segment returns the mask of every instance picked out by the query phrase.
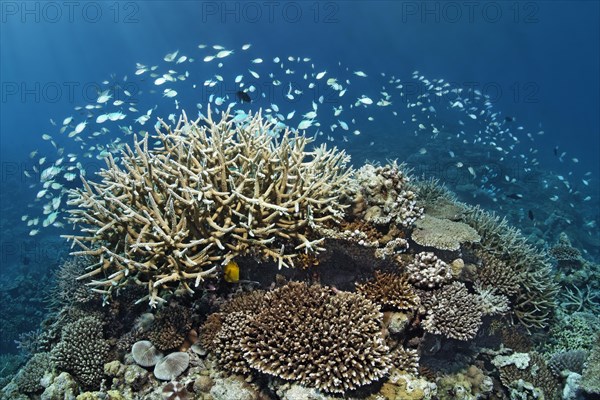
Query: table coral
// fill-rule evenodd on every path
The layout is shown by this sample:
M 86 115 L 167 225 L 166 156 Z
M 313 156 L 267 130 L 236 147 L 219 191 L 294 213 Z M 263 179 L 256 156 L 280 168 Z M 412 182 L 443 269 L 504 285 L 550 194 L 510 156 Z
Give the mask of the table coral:
M 457 222 L 442 218 L 438 218 L 425 214 L 423 217 L 415 222 L 415 228 L 412 232 L 411 237 L 417 244 L 427 247 L 431 247 L 442 250 L 457 251 L 463 243 L 478 243 L 482 237 L 470 226 L 462 222 Z

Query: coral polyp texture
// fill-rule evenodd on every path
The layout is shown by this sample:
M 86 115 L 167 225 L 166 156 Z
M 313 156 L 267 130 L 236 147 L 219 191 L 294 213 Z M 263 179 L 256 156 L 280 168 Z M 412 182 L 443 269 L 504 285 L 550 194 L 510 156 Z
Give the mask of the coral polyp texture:
M 345 152 L 323 146 L 307 150 L 311 138 L 286 130 L 278 140 L 272 134 L 273 125 L 262 119 L 260 113 L 239 121 L 224 112 L 219 120 L 213 120 L 209 109 L 207 118 L 191 121 L 183 114 L 175 128 L 162 123 L 153 139 L 161 144 L 150 149 L 150 136 L 135 140 L 133 149 L 126 147 L 119 164 L 110 156 L 106 157 L 107 167 L 99 172 L 100 182 L 83 180 L 84 188 L 70 191 L 70 221 L 81 228 L 81 234 L 66 236 L 82 249 L 74 254 L 96 257 L 97 261 L 83 277 L 92 277 L 95 290 L 107 295 L 127 283 L 134 283 L 148 288 L 149 303 L 153 305 L 160 301 L 159 288 L 170 282 L 178 282 L 187 292 L 193 292 L 191 282 L 199 283 L 238 255 L 251 255 L 262 260 L 275 260 L 280 268 L 293 266 L 295 258 L 302 253 L 315 253 L 322 250 L 323 237 L 315 233 L 319 226 L 340 221 L 345 208 L 338 200 L 353 171 L 347 165 L 349 158 Z

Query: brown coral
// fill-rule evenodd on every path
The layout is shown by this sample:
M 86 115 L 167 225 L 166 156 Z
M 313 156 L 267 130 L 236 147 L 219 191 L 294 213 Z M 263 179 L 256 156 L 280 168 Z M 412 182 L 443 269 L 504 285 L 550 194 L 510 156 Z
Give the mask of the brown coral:
M 191 313 L 189 309 L 179 305 L 174 305 L 161 308 L 157 313 L 151 328 L 147 336 L 148 338 L 156 348 L 162 351 L 170 350 L 178 348 L 184 341 L 192 327 L 191 320 Z
M 242 344 L 244 357 L 252 367 L 262 372 L 283 378 L 297 381 L 301 384 L 328 392 L 343 393 L 357 388 L 377 380 L 384 376 L 390 368 L 388 349 L 384 342 L 381 330 L 382 315 L 373 303 L 359 295 L 345 292 L 335 294 L 326 288 L 298 283 L 292 283 L 266 294 L 268 305 L 249 322 Z
M 398 371 L 402 371 L 409 374 L 418 375 L 419 371 L 419 358 L 418 351 L 414 349 L 406 348 L 399 346 L 391 351 L 390 356 L 391 361 L 394 366 Z
M 104 373 L 104 364 L 108 359 L 109 346 L 108 341 L 103 338 L 103 324 L 97 317 L 89 316 L 68 324 L 63 328 L 61 340 L 54 348 L 51 353 L 53 361 L 60 370 L 70 372 L 82 383 L 84 387 L 97 388 L 99 385 Z
M 220 313 L 247 312 L 254 313 L 259 311 L 265 304 L 265 291 L 261 290 L 255 290 L 250 292 L 246 292 L 236 296 L 224 303 L 220 309 Z
M 534 351 L 529 354 L 529 364 L 524 368 L 520 369 L 514 364 L 510 364 L 500 367 L 500 376 L 502 384 L 508 388 L 513 383 L 520 380 L 531 383 L 535 387 L 543 391 L 546 399 L 557 400 L 561 398 L 561 394 L 560 385 L 557 379 L 555 378 L 543 357 Z
M 247 337 L 248 326 L 255 317 L 252 313 L 242 312 L 235 312 L 224 315 L 221 326 L 211 343 L 211 348 L 214 352 L 218 363 L 222 370 L 234 373 L 243 374 L 250 374 L 252 371 L 251 367 L 252 363 L 248 361 L 244 354 L 245 350 L 243 344 Z M 272 327 L 265 327 L 269 329 Z
M 361 284 L 356 284 L 357 292 L 361 294 L 381 307 L 382 310 L 412 310 L 419 306 L 419 298 L 415 293 L 406 276 L 402 275 L 398 275 L 376 271 L 373 279 Z
M 482 265 L 477 270 L 477 280 L 483 289 L 494 288 L 498 294 L 505 295 L 509 297 L 515 295 L 519 292 L 522 276 L 516 271 L 515 271 L 505 262 L 484 251 L 480 251 L 476 253 L 480 257 Z
M 200 344 L 203 348 L 207 350 L 212 349 L 212 344 L 221 329 L 225 315 L 221 313 L 213 313 L 208 316 L 206 320 L 202 325 L 199 330 L 199 340 Z
M 423 326 L 425 330 L 431 333 L 444 335 L 448 338 L 463 340 L 468 340 L 475 337 L 479 328 L 482 323 L 482 310 L 480 305 L 476 296 L 468 292 L 464 284 L 456 281 L 432 292 L 421 292 L 428 294 L 427 298 L 423 300 L 427 307 L 427 317 L 423 322 Z
M 423 209 L 417 205 L 416 196 L 409 184 L 410 179 L 403 169 L 403 165 L 398 165 L 395 160 L 384 166 L 376 166 L 368 163 L 355 173 L 358 190 L 368 208 L 361 216 L 368 222 L 379 226 L 391 224 L 398 226 L 409 227 L 423 214 Z

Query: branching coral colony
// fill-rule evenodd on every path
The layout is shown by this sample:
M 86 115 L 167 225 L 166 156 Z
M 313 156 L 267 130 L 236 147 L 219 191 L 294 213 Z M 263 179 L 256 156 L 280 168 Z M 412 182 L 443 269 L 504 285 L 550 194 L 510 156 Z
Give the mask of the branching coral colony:
M 321 146 L 309 150 L 310 138 L 293 131 L 274 132 L 276 125 L 262 119 L 260 112 L 240 119 L 227 112 L 214 121 L 209 109 L 208 117 L 191 122 L 184 114 L 173 129 L 162 122 L 155 136 L 135 140 L 118 161 L 109 157 L 98 182 L 83 181 L 83 188 L 70 192 L 70 219 L 82 232 L 68 237 L 79 249 L 73 253 L 93 262 L 81 279 L 107 299 L 128 284 L 140 289 L 151 306 L 163 304 L 166 292 L 182 289 L 190 293 L 208 277 L 218 276 L 220 269 L 235 260 L 247 260 L 256 268 L 306 267 L 316 263 L 315 271 L 294 275 L 305 283 L 261 279 L 262 288 L 228 300 L 228 288 L 211 310 L 193 317 L 191 309 L 171 304 L 157 312 L 157 321 L 179 310 L 174 320 L 187 316 L 176 331 L 179 342 L 184 341 L 192 320 L 205 320 L 197 344 L 218 358 L 222 370 L 249 375 L 262 374 L 293 381 L 328 392 L 343 393 L 356 390 L 398 370 L 415 371 L 422 348 L 432 336 L 434 343 L 476 341 L 484 326 L 488 330 L 491 318 L 513 321 L 528 331 L 546 327 L 553 312 L 556 287 L 546 255 L 526 243 L 520 233 L 492 214 L 461 203 L 431 183 L 413 184 L 397 162 L 351 169 L 346 152 Z M 162 344 L 162 325 L 157 323 L 139 338 L 162 350 L 174 350 Z M 350 287 L 336 287 L 336 276 L 349 274 Z M 307 317 L 297 318 L 303 300 L 319 303 L 306 309 Z M 286 348 L 306 348 L 306 353 L 293 352 L 281 366 Z M 280 293 L 292 293 L 279 302 L 273 300 Z M 356 313 L 352 303 L 367 311 Z M 319 360 L 307 363 L 314 352 Z M 356 264 L 358 271 L 349 269 L 348 263 Z M 278 307 L 286 312 L 272 313 Z
M 160 300 L 158 288 L 170 282 L 178 282 L 186 291 L 193 292 L 189 281 L 194 281 L 196 286 L 206 277 L 213 275 L 219 265 L 225 265 L 238 255 L 253 255 L 262 260 L 275 259 L 280 267 L 291 267 L 299 253 L 315 253 L 322 249 L 323 238 L 314 232 L 319 226 L 340 221 L 345 207 L 337 200 L 353 172 L 347 165 L 349 158 L 344 152 L 322 146 L 309 151 L 305 148 L 312 139 L 286 130 L 279 139 L 275 139 L 272 131 L 274 125 L 262 119 L 260 113 L 238 123 L 226 112 L 219 121 L 213 121 L 210 110 L 205 120 L 190 121 L 184 114 L 174 129 L 163 123 L 156 135 L 162 146 L 151 150 L 148 145 L 148 136 L 134 142 L 134 149 L 127 148 L 119 167 L 109 155 L 107 159 L 108 167 L 99 173 L 103 180 L 97 183 L 84 181 L 84 189 L 72 190 L 69 205 L 75 207 L 70 212 L 70 221 L 82 227 L 82 235 L 66 236 L 83 249 L 74 254 L 98 257 L 99 261 L 83 278 L 91 277 L 96 290 L 106 295 L 129 282 L 147 287 L 149 301 L 154 307 Z

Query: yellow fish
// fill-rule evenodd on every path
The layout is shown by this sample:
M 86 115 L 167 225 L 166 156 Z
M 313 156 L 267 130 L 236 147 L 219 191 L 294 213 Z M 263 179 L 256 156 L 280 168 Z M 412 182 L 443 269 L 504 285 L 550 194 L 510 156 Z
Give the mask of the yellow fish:
M 227 265 L 224 268 L 224 277 L 225 281 L 231 283 L 235 283 L 239 281 L 239 271 L 240 269 L 238 265 L 235 261 L 229 261 Z

